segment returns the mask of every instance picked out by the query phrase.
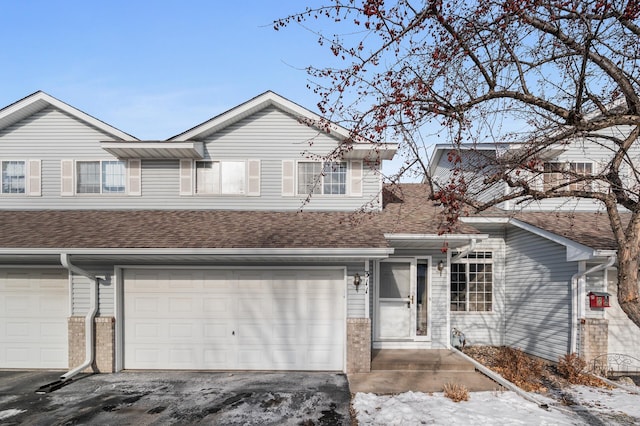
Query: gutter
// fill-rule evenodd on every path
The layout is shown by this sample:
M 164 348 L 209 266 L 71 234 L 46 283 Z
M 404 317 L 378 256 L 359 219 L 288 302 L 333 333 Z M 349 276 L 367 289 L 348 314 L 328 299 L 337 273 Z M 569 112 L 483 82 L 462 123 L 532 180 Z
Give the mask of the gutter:
M 94 326 L 94 320 L 98 310 L 98 288 L 100 279 L 94 275 L 72 264 L 67 253 L 61 253 L 60 258 L 61 264 L 69 271 L 88 278 L 94 281 L 94 285 L 90 285 L 90 307 L 85 319 L 85 361 L 80 365 L 61 376 L 60 381 L 65 382 L 93 364 L 95 357 Z
M 613 265 L 618 258 L 612 254 L 606 262 L 595 266 L 585 271 L 574 274 L 571 279 L 572 303 L 572 316 L 570 342 L 570 353 L 577 353 L 577 344 L 578 322 L 583 316 L 584 303 L 582 303 L 584 299 L 584 277 L 591 273 L 606 269 Z
M 468 246 L 462 248 L 462 251 L 458 252 L 458 254 L 452 258 L 451 257 L 450 263 L 456 262 L 457 261 L 463 258 L 473 251 L 476 247 L 477 241 L 474 237 Z

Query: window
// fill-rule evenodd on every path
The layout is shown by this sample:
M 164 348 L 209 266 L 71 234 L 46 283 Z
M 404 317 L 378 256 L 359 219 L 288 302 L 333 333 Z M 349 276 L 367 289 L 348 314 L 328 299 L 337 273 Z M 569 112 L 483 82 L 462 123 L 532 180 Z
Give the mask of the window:
M 21 194 L 25 193 L 26 171 L 26 165 L 25 161 L 2 161 L 2 172 L 1 179 L 2 183 L 1 192 L 5 194 Z
M 574 180 L 579 176 L 588 176 L 593 174 L 593 167 L 592 163 L 568 162 L 549 162 L 544 164 L 544 185 L 543 187 L 545 191 Z M 576 182 L 568 185 L 561 189 L 565 190 L 591 190 L 591 185 L 587 182 Z
M 307 194 L 346 194 L 347 166 L 347 162 L 298 162 L 298 181 L 297 192 L 302 195 Z
M 124 161 L 77 161 L 76 166 L 77 179 L 76 182 L 76 193 L 81 194 L 120 193 L 125 193 L 126 170 Z
M 456 262 L 451 264 L 451 298 L 450 311 L 487 312 L 492 311 L 493 267 L 492 252 L 473 252 Z
M 196 164 L 196 193 L 203 194 L 243 195 L 246 191 L 246 165 L 244 161 L 198 161 Z

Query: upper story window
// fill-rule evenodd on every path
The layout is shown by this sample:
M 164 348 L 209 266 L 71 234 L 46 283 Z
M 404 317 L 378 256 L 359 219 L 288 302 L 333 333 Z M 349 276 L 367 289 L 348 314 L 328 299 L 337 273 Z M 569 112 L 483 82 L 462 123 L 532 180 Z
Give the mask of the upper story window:
M 126 167 L 124 161 L 110 160 L 106 161 L 76 161 L 76 193 L 81 194 L 120 193 L 124 193 L 126 188 Z
M 246 193 L 246 165 L 244 161 L 196 161 L 196 193 L 203 194 L 242 195 Z
M 26 192 L 26 161 L 2 161 L 1 188 L 1 192 L 4 194 L 22 194 Z
M 493 278 L 493 265 L 492 252 L 477 251 L 469 254 L 463 258 L 451 264 L 451 285 L 450 292 L 451 298 L 450 307 L 450 311 L 482 312 L 488 312 L 492 311 Z
M 337 194 L 342 195 L 346 194 L 347 180 L 347 162 L 298 162 L 297 178 L 297 192 L 299 195 L 310 194 Z
M 543 189 L 546 191 L 553 188 L 575 180 L 578 176 L 588 176 L 593 174 L 593 164 L 586 162 L 548 162 L 544 164 L 544 172 Z M 568 185 L 561 189 L 573 191 L 576 190 L 591 190 L 591 186 L 590 182 L 576 182 Z

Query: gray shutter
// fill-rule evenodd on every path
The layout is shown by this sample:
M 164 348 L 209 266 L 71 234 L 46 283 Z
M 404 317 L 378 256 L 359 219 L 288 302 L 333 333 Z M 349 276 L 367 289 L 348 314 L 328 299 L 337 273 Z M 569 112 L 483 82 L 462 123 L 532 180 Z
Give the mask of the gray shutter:
M 261 188 L 261 164 L 260 160 L 248 160 L 248 187 L 247 196 L 260 196 Z
M 192 195 L 193 193 L 192 183 L 193 179 L 192 169 L 193 167 L 193 161 L 189 159 L 181 159 L 180 162 L 180 195 Z
M 61 196 L 70 196 L 74 195 L 74 164 L 73 160 L 61 160 Z
M 27 191 L 29 196 L 41 196 L 41 160 L 29 160 L 27 166 L 28 180 L 28 187 Z
M 282 160 L 282 196 L 295 196 L 295 160 Z
M 363 161 L 351 161 L 349 165 L 349 195 L 361 197 L 363 194 Z
M 141 159 L 128 159 L 128 194 L 134 196 L 141 196 Z

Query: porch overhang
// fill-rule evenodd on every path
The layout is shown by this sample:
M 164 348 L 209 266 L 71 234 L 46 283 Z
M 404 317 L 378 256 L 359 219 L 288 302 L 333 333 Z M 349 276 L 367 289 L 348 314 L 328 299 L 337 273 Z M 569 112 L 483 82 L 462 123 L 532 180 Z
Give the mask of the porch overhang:
M 449 249 L 458 249 L 469 245 L 474 240 L 478 241 L 490 238 L 488 234 L 447 234 L 443 235 L 431 234 L 384 234 L 390 246 L 396 249 L 413 249 L 436 250 L 440 250 L 446 247 Z
M 191 141 L 170 142 L 160 141 L 127 141 L 117 142 L 109 141 L 100 143 L 101 148 L 107 152 L 121 159 L 202 159 L 204 156 L 203 142 Z

